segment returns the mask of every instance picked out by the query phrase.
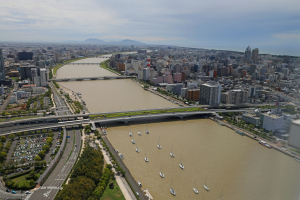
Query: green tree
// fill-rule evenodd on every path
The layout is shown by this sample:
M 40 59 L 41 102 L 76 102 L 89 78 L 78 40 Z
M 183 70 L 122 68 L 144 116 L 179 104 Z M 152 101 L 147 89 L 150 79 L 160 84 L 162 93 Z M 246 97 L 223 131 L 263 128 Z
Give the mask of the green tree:
M 41 132 L 39 129 L 37 132 L 36 130 L 36 134 L 40 134 Z
M 35 156 L 34 160 L 36 161 L 40 161 L 41 159 L 41 157 L 39 156 Z
M 48 137 L 52 137 L 53 139 L 54 135 L 52 132 L 48 134 Z
M 15 137 L 15 135 L 14 134 L 10 134 L 9 137 L 9 139 L 13 140 Z
M 269 136 L 273 136 L 273 132 L 269 132 L 269 134 L 268 132 Z
M 84 132 L 88 134 L 92 132 L 91 131 L 90 129 L 86 129 L 88 130 L 84 130 L 86 131 Z
M 1 142 L 6 142 L 6 137 L 5 136 L 1 136 Z
M 45 155 L 45 152 L 44 151 L 40 151 L 38 154 L 38 157 L 39 155 L 41 159 L 44 159 Z
M 2 111 L 2 116 L 6 116 L 6 112 L 4 111 Z
M 42 149 L 43 151 L 48 152 L 50 148 L 49 145 L 48 146 L 47 144 L 43 146 Z
M 32 179 L 30 179 L 29 184 L 32 188 L 35 184 L 34 180 Z
M 47 133 L 47 129 L 43 129 L 42 132 L 43 133 Z

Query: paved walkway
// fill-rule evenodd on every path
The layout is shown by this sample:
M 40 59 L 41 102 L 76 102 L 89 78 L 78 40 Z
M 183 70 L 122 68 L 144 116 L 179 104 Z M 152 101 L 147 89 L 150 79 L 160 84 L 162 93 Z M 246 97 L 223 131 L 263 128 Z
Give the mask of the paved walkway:
M 126 200 L 136 200 L 136 198 L 130 187 L 124 177 L 116 176 L 115 177 L 117 182 Z M 100 143 L 99 140 L 94 141 L 99 145 L 104 156 L 105 162 L 112 165 L 111 161 L 106 153 L 107 153 L 104 149 L 103 151 L 103 147 Z M 112 168 L 112 171 L 116 173 L 116 172 L 115 168 Z

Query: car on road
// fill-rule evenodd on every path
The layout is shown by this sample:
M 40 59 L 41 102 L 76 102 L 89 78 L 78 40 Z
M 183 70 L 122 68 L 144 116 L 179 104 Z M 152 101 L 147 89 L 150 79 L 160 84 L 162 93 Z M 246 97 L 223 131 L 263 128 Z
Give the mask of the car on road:
M 10 189 L 6 189 L 6 192 L 11 192 L 11 190 Z
M 28 191 L 26 191 L 25 194 L 32 194 L 32 192 Z
M 137 192 L 136 193 L 136 194 L 139 198 L 139 193 Z
M 17 192 L 13 190 L 12 193 L 12 194 L 16 194 Z

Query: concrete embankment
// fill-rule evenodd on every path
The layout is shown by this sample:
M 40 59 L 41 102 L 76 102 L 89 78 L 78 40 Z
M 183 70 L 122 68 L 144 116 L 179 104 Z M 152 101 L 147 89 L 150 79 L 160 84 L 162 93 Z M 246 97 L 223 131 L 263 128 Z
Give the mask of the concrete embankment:
M 115 156 L 116 160 L 119 164 L 122 169 L 126 172 L 126 175 L 125 175 L 129 183 L 132 187 L 134 191 L 134 192 L 138 192 L 140 194 L 139 199 L 144 200 L 146 200 L 146 197 L 143 196 L 143 193 L 140 188 L 137 184 L 136 180 L 134 179 L 129 170 L 120 158 L 118 154 L 116 152 L 114 148 L 105 135 L 101 132 L 101 136 L 105 142 L 106 144 L 109 148 L 110 152 Z
M 243 132 L 245 136 L 246 136 L 257 141 L 263 141 L 267 143 L 269 145 L 274 149 L 291 157 L 295 158 L 300 159 L 300 157 L 298 156 L 293 155 L 291 152 L 287 151 L 286 151 L 282 149 L 276 145 L 275 145 L 269 141 L 248 131 L 224 121 L 215 119 L 213 118 L 209 118 L 212 119 L 214 121 L 221 123 L 229 128 Z

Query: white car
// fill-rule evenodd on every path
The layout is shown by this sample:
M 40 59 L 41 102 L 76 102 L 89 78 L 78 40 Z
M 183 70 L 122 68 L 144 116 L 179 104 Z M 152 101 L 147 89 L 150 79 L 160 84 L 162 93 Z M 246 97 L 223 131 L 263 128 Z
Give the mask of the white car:
M 26 191 L 25 194 L 32 194 L 32 192 L 28 191 Z

